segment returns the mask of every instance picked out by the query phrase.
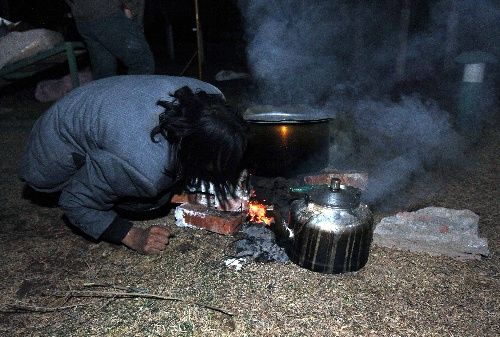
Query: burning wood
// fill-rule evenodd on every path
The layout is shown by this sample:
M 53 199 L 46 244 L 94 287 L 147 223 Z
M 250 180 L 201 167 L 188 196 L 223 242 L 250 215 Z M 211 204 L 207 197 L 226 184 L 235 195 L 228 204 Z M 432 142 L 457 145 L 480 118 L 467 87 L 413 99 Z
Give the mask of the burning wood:
M 274 220 L 274 218 L 272 217 L 268 217 L 267 214 L 268 207 L 265 205 L 254 200 L 249 202 L 248 213 L 250 218 L 249 220 L 250 222 L 263 223 L 269 226 Z
M 233 197 L 228 199 L 225 203 L 220 202 L 213 193 L 212 186 L 206 191 L 202 185 L 200 191 L 194 191 L 186 192 L 181 195 L 175 195 L 171 202 L 182 204 L 177 207 L 175 213 L 177 226 L 186 226 L 202 228 L 222 234 L 231 234 L 237 231 L 246 217 L 248 223 L 271 225 L 274 221 L 274 217 L 268 215 L 268 211 L 273 211 L 273 206 L 263 204 L 263 200 L 249 200 L 256 197 L 255 190 L 249 188 L 248 175 L 245 170 L 241 176 L 237 188 Z

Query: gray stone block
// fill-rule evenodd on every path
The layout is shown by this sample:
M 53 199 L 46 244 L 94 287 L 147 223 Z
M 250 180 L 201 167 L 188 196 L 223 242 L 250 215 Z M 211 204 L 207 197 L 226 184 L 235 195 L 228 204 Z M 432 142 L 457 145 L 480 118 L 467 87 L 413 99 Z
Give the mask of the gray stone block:
M 373 243 L 380 246 L 415 252 L 422 252 L 434 255 L 444 255 L 460 259 L 479 259 L 483 256 L 489 256 L 487 240 L 478 236 L 478 228 L 479 216 L 469 210 L 457 210 L 438 207 L 428 207 L 414 212 L 402 212 L 392 216 L 384 218 L 377 224 L 374 232 Z

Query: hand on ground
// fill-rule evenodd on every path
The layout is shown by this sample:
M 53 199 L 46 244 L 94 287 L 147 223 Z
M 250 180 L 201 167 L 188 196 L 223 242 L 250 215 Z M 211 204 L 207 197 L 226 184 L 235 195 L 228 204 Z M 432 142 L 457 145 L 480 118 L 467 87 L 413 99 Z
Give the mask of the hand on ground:
M 166 227 L 160 226 L 155 225 L 145 229 L 133 226 L 122 241 L 123 244 L 132 249 L 142 254 L 161 254 L 166 248 L 169 242 L 170 232 Z

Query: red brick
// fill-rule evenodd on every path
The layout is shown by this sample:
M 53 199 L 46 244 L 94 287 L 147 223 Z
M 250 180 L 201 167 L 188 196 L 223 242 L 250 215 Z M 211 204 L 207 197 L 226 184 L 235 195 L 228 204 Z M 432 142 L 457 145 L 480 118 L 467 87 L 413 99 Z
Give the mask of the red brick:
M 303 179 L 304 183 L 312 185 L 330 184 L 332 178 L 338 178 L 341 180 L 341 184 L 358 188 L 362 190 L 365 190 L 368 184 L 368 174 L 365 172 L 350 172 L 330 170 L 313 175 L 304 176 Z
M 188 202 L 188 194 L 184 193 L 180 194 L 174 194 L 170 201 L 172 203 L 178 204 L 182 204 Z
M 243 221 L 246 217 L 246 213 L 240 212 L 227 212 L 221 211 L 201 205 L 192 204 L 188 203 L 184 203 L 176 208 L 175 212 L 176 222 L 178 226 L 192 226 L 208 230 L 217 233 L 226 235 L 234 233 L 238 231 Z

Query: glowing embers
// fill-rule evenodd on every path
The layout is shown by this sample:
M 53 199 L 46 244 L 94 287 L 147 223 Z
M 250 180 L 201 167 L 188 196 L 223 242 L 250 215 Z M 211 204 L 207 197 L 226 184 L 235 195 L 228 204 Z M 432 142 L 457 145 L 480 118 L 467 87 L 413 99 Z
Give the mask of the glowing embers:
M 254 200 L 249 202 L 249 207 L 248 211 L 249 217 L 249 222 L 259 223 L 263 223 L 267 225 L 269 225 L 274 221 L 274 217 L 268 217 L 267 214 L 268 207 L 266 205 L 262 204 L 257 201 Z
M 279 127 L 279 132 L 281 136 L 282 140 L 286 140 L 288 136 L 289 132 L 289 130 L 288 126 L 284 125 L 280 126 Z

